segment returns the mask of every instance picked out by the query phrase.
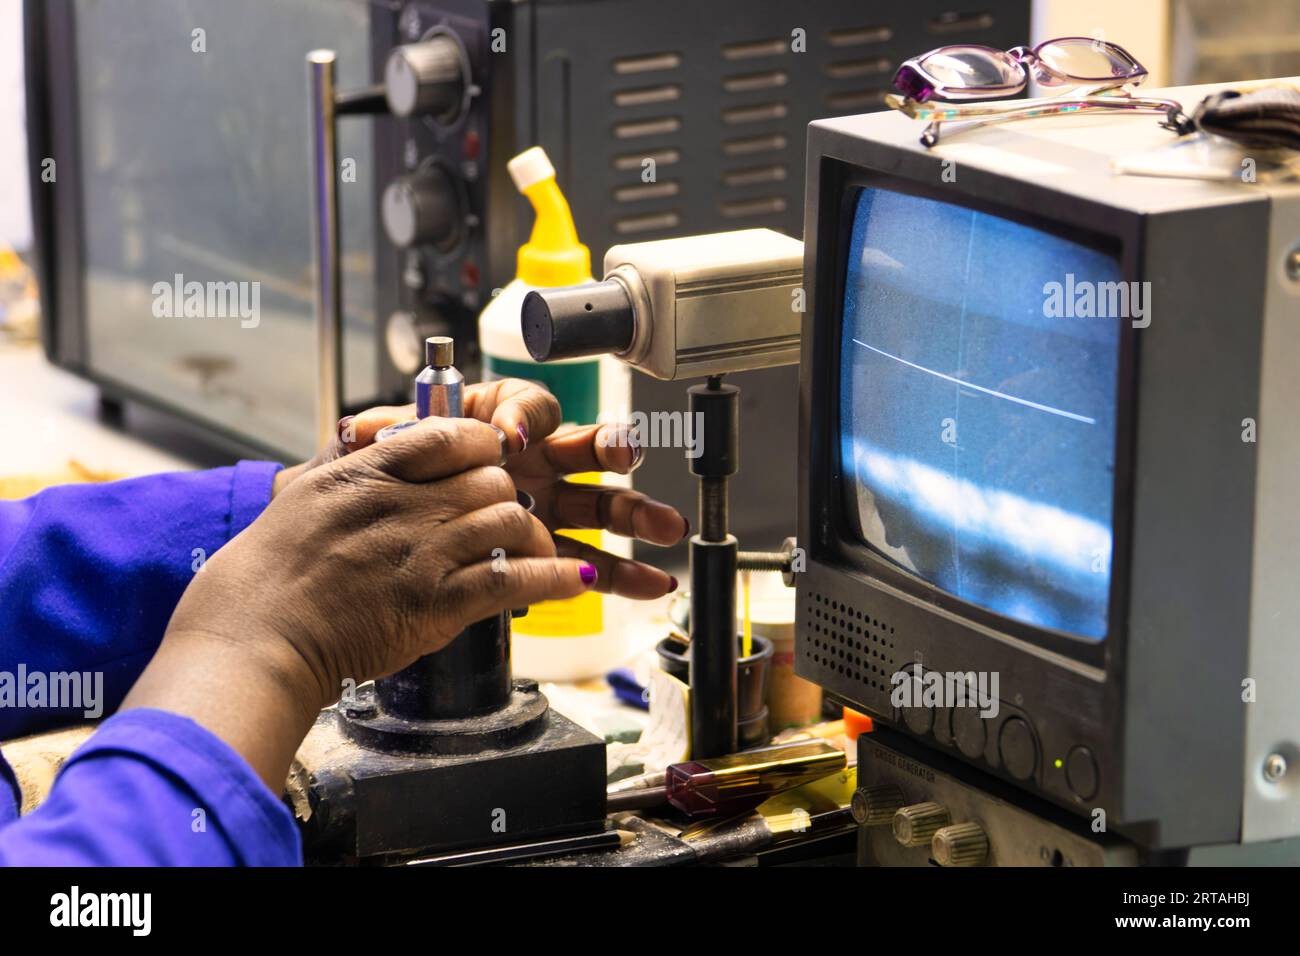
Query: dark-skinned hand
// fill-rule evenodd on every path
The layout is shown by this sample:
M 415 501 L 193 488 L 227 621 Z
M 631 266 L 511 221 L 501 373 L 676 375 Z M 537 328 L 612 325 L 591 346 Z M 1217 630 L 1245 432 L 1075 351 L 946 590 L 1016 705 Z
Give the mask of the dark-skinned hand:
M 599 529 L 661 546 L 675 545 L 689 533 L 689 520 L 676 509 L 631 489 L 567 481 L 569 475 L 594 472 L 629 474 L 644 460 L 633 433 L 624 425 L 561 425 L 561 409 L 553 394 L 537 384 L 519 379 L 505 379 L 466 387 L 464 403 L 465 416 L 492 424 L 506 434 L 508 455 L 504 470 L 536 501 L 535 514 L 549 530 Z M 665 572 L 641 562 L 623 558 L 562 535 L 555 538 L 559 554 L 587 560 L 599 569 L 597 589 L 635 599 L 655 599 L 675 589 L 677 581 Z M 372 444 L 380 429 L 415 417 L 415 405 L 377 407 L 340 421 L 336 439 L 314 460 L 281 473 L 280 486 L 284 486 L 306 470 Z

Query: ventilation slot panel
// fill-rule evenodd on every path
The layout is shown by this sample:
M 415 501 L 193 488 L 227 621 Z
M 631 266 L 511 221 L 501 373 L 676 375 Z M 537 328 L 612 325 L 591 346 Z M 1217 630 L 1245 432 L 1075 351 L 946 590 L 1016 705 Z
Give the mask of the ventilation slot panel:
M 722 54 L 725 59 L 731 61 L 740 61 L 782 55 L 788 51 L 787 39 L 777 37 L 772 39 L 727 44 L 722 47 Z
M 671 230 L 677 228 L 681 221 L 680 214 L 674 211 L 639 216 L 618 218 L 614 222 L 614 229 L 619 235 L 640 236 L 647 233 Z
M 665 84 L 658 86 L 636 88 L 618 91 L 613 94 L 613 103 L 619 107 L 633 107 L 651 104 L 659 104 L 678 101 L 681 96 L 681 87 L 676 84 Z
M 774 164 L 769 166 L 753 167 L 728 171 L 723 176 L 723 184 L 730 187 L 741 187 L 780 182 L 784 182 L 789 176 L 788 167 L 783 164 Z
M 668 116 L 649 119 L 616 123 L 614 127 L 614 135 L 622 140 L 671 134 L 681 130 L 681 119 L 675 116 Z
M 617 75 L 632 75 L 673 70 L 681 66 L 681 55 L 674 52 L 657 53 L 616 59 L 613 64 L 613 72 Z
M 789 144 L 788 138 L 783 134 L 773 134 L 769 135 L 729 139 L 723 143 L 723 154 L 730 157 L 753 155 L 784 150 Z
M 725 201 L 719 204 L 719 210 L 724 217 L 731 219 L 776 215 L 784 212 L 787 207 L 786 198 L 777 196 L 741 200 Z
M 678 183 L 671 181 L 663 181 L 618 187 L 614 192 L 615 200 L 622 203 L 629 202 L 635 202 L 670 197 L 678 195 L 680 188 Z
M 994 18 L 992 14 L 986 11 L 974 12 L 950 11 L 930 19 L 927 23 L 927 28 L 931 33 L 943 35 L 963 32 L 984 30 L 992 27 L 994 23 Z
M 663 149 L 649 150 L 642 152 L 618 155 L 612 158 L 611 164 L 614 169 L 621 171 L 634 170 L 640 172 L 646 168 L 646 160 L 652 160 L 655 166 L 671 166 L 681 161 L 681 154 L 678 149 Z
M 825 70 L 826 74 L 833 79 L 849 79 L 867 76 L 877 76 L 894 73 L 894 62 L 887 57 L 872 57 L 862 59 L 848 60 L 833 62 L 826 65 Z
M 732 125 L 753 123 L 783 119 L 788 113 L 788 106 L 783 102 L 772 102 L 746 106 L 734 107 L 723 110 L 722 117 L 725 122 Z
M 786 72 L 778 70 L 760 73 L 743 74 L 725 77 L 723 81 L 723 90 L 728 93 L 742 93 L 783 88 L 789 83 L 789 76 Z
M 836 112 L 845 113 L 873 111 L 882 108 L 887 91 L 883 89 L 870 89 L 828 94 L 825 99 L 828 108 Z
M 675 207 L 684 192 L 682 176 L 666 177 L 667 171 L 685 161 L 682 142 L 685 102 L 690 93 L 686 88 L 685 56 L 681 52 L 668 50 L 626 55 L 612 60 L 613 88 L 610 94 L 614 108 L 613 140 L 616 145 L 608 152 L 611 226 L 615 235 L 646 239 L 677 229 L 682 221 L 681 210 Z
M 890 27 L 883 25 L 842 28 L 831 30 L 826 34 L 826 39 L 830 46 L 837 48 L 846 48 L 887 42 L 893 38 L 893 32 Z

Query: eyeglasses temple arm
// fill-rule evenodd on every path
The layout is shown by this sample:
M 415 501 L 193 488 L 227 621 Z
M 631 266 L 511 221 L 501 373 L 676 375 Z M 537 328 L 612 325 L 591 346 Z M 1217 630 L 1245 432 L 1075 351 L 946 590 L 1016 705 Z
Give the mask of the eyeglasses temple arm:
M 930 148 L 938 143 L 942 124 L 950 122 L 960 122 L 963 130 L 1010 121 L 1071 112 L 1090 112 L 1109 109 L 1118 109 L 1166 114 L 1166 120 L 1162 125 L 1182 135 L 1192 131 L 1195 124 L 1183 113 L 1181 104 L 1175 101 L 1149 98 L 1112 97 L 1098 96 L 1030 105 L 1019 105 L 1008 108 L 983 107 L 974 109 L 932 108 L 927 107 L 916 111 L 903 110 L 908 116 L 929 121 L 921 138 L 923 144 Z

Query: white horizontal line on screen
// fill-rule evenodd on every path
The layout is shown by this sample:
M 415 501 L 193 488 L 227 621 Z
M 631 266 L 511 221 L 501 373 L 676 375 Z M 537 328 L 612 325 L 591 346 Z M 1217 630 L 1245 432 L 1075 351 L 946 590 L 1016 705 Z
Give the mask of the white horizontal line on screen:
M 968 382 L 960 379 L 911 362 L 854 338 L 855 343 L 871 351 L 914 369 L 961 386 L 1024 406 L 1072 420 L 1092 425 L 1097 421 L 1093 418 L 1034 402 Z

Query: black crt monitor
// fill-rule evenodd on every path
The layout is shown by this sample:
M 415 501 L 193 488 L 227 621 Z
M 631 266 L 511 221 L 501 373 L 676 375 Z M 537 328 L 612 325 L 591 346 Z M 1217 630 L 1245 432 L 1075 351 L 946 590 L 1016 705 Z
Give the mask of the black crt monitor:
M 952 134 L 934 151 L 919 145 L 920 124 L 892 112 L 816 122 L 810 128 L 806 211 L 798 539 L 808 558 L 798 582 L 797 671 L 905 734 L 1144 846 L 1166 848 L 1274 840 L 1300 835 L 1300 702 L 1300 642 L 1293 637 L 1300 608 L 1300 426 L 1286 409 L 1299 397 L 1291 368 L 1300 354 L 1300 286 L 1286 266 L 1300 238 L 1300 187 L 1115 176 L 1110 159 L 1160 148 L 1174 139 L 1151 115 L 1057 117 Z M 1194 106 L 1211 88 L 1185 88 L 1170 95 Z

